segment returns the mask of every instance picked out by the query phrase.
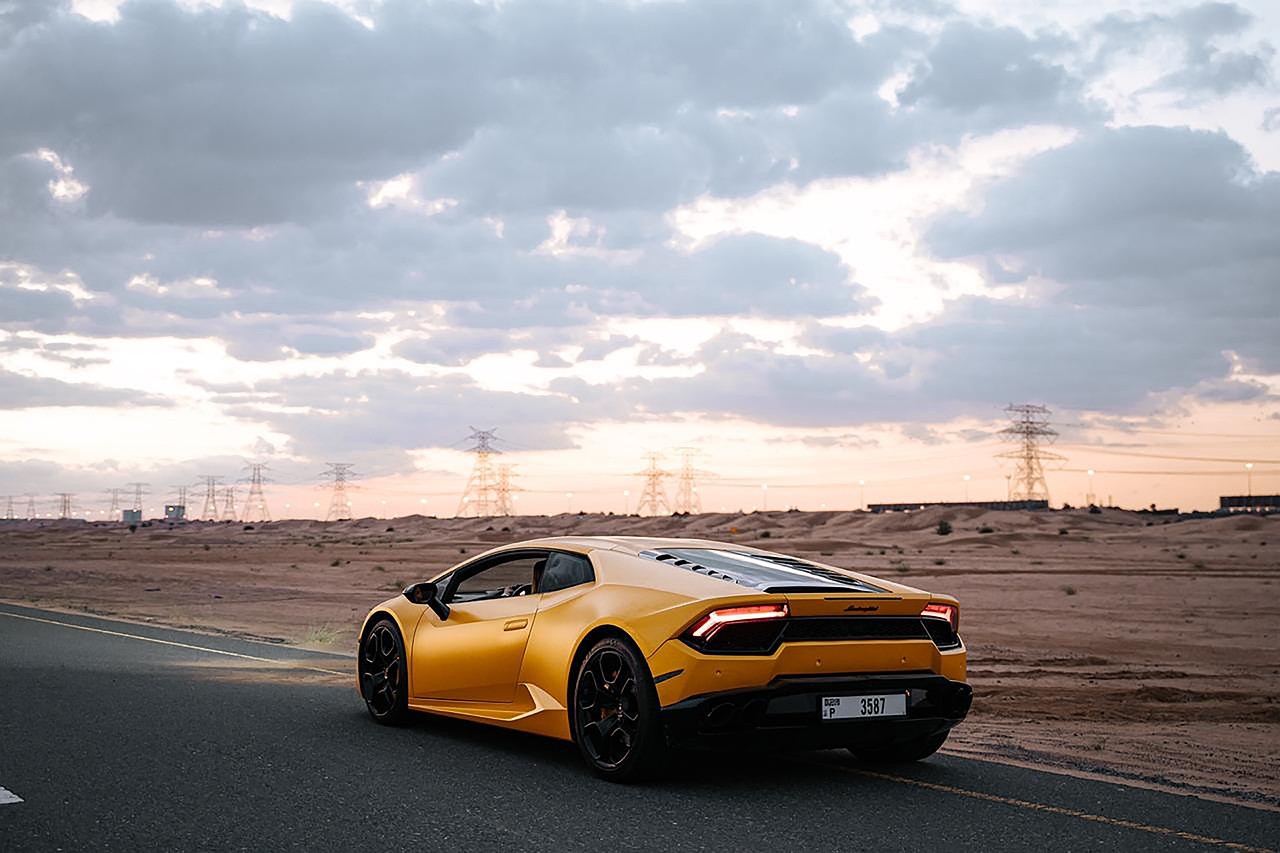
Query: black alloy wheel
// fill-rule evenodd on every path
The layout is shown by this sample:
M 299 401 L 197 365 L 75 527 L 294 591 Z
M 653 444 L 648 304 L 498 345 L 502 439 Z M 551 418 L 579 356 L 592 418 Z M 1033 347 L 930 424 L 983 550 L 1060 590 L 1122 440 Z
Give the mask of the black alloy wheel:
M 407 677 L 403 645 L 398 629 L 390 619 L 385 618 L 376 622 L 370 629 L 361 645 L 358 661 L 361 694 L 372 717 L 379 723 L 393 725 L 403 722 L 407 715 Z
M 649 672 L 638 652 L 628 643 L 618 638 L 605 638 L 591 648 L 576 671 L 571 716 L 573 737 L 589 766 L 602 778 L 620 782 L 635 781 L 652 776 L 659 770 L 666 752 L 656 692 Z

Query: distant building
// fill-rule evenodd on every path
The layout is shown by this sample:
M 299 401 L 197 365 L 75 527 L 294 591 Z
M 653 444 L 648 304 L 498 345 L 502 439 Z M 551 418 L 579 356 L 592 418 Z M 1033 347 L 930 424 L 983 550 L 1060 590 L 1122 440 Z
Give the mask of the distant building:
M 1280 513 L 1280 495 L 1252 495 L 1248 496 L 1220 496 L 1220 512 L 1230 514 L 1244 513 L 1265 514 Z
M 122 521 L 125 523 L 142 523 L 142 510 L 126 509 L 122 511 Z
M 185 521 L 185 505 L 174 505 L 166 504 L 164 508 L 164 519 L 171 521 Z
M 899 512 L 912 512 L 934 507 L 954 508 L 973 507 L 992 510 L 1049 510 L 1049 504 L 1047 500 L 1019 500 L 1017 501 L 989 501 L 878 503 L 869 504 L 868 509 L 874 513 Z

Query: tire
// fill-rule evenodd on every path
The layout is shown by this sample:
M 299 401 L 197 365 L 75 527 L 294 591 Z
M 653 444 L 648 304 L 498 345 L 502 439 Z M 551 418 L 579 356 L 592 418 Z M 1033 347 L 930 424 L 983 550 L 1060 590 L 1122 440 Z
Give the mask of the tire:
M 409 715 L 407 700 L 408 689 L 407 664 L 403 641 L 396 623 L 390 617 L 382 617 L 373 622 L 361 643 L 357 659 L 361 695 L 372 718 L 379 724 L 393 726 L 405 723 Z
M 934 754 L 947 741 L 949 730 L 937 734 L 883 747 L 862 748 L 850 746 L 849 750 L 860 761 L 871 763 L 908 763 L 922 760 Z
M 618 783 L 640 782 L 658 776 L 665 767 L 668 751 L 660 715 L 660 705 L 650 672 L 642 656 L 629 641 L 609 636 L 591 646 L 574 673 L 569 707 L 571 734 L 586 764 L 601 778 Z

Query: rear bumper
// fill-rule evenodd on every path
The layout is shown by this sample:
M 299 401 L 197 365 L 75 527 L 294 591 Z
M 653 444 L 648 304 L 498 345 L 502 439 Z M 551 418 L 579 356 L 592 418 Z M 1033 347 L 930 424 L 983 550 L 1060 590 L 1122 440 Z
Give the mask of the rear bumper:
M 973 699 L 969 684 L 931 673 L 896 673 L 831 676 L 780 677 L 767 687 L 729 691 L 692 697 L 664 708 L 662 714 L 669 745 L 694 748 L 737 748 L 754 746 L 779 749 L 809 749 L 883 746 L 937 734 L 950 729 L 966 717 Z M 907 716 L 858 720 L 822 720 L 819 712 L 822 697 L 907 693 Z

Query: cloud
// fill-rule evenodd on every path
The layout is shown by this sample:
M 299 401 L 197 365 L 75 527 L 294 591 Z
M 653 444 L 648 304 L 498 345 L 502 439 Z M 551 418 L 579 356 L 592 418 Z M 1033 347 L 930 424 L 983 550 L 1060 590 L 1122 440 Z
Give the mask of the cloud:
M 130 389 L 112 388 L 86 383 L 71 383 L 45 377 L 36 377 L 0 369 L 0 409 L 24 409 L 77 406 L 168 406 L 173 404 L 166 398 Z

